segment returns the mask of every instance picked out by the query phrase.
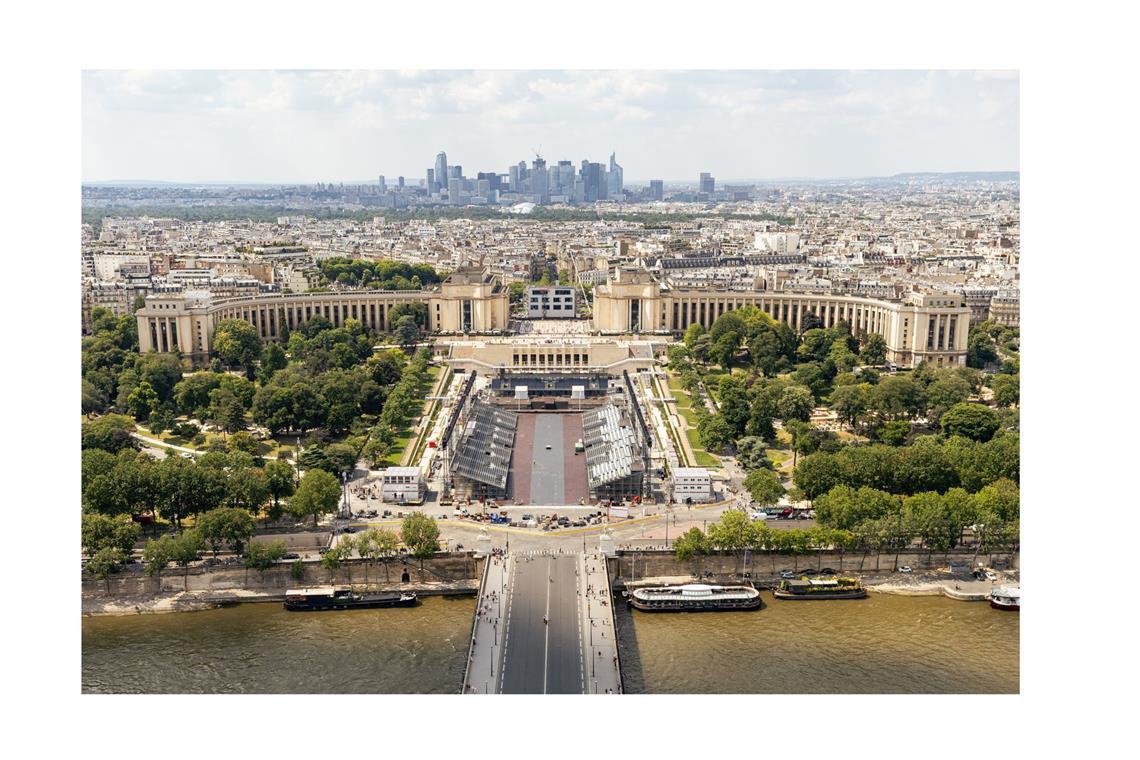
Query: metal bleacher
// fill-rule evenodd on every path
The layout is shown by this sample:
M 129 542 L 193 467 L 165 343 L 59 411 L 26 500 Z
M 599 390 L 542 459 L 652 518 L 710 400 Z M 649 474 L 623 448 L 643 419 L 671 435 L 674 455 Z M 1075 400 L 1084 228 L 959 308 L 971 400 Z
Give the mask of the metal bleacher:
M 586 451 L 588 483 L 591 489 L 626 478 L 633 472 L 636 442 L 634 433 L 623 419 L 623 415 L 615 405 L 608 405 L 582 412 L 583 434 Z
M 517 414 L 490 406 L 480 400 L 474 400 L 460 435 L 460 440 L 452 469 L 452 473 L 489 486 L 501 489 L 506 487 L 517 422 Z

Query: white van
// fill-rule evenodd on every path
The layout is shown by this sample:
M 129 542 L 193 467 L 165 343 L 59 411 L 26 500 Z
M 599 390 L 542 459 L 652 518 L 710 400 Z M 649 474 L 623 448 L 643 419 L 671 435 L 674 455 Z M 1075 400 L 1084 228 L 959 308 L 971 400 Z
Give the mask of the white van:
M 767 513 L 762 510 L 753 510 L 750 514 L 750 518 L 754 521 L 766 521 L 768 517 Z

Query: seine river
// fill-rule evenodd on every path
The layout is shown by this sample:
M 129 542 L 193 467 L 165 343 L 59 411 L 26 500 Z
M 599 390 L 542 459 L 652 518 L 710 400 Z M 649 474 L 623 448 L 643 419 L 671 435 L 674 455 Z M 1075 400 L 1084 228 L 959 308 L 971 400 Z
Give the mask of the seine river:
M 644 693 L 1017 693 L 1019 686 L 1019 615 L 991 609 L 988 604 L 959 602 L 944 598 L 874 595 L 862 601 L 778 602 L 765 592 L 766 608 L 752 613 L 644 614 L 620 608 L 617 619 L 626 692 Z M 82 690 L 89 693 L 457 693 L 461 687 L 475 601 L 472 597 L 427 597 L 419 607 L 315 614 L 287 613 L 277 604 L 251 604 L 202 612 L 83 618 Z

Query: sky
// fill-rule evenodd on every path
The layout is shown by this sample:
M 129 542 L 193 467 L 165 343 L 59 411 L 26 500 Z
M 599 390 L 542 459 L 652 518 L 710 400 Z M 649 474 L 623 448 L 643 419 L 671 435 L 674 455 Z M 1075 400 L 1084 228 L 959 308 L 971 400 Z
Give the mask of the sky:
M 506 172 L 509 165 L 541 153 L 550 165 L 562 159 L 604 162 L 615 152 L 627 184 L 652 179 L 695 182 L 700 172 L 711 172 L 718 181 L 876 176 L 919 171 L 1015 171 L 1019 169 L 1019 77 L 1017 71 L 454 71 L 230 71 L 84 71 L 82 78 L 82 181 L 149 180 L 169 182 L 294 183 L 358 181 L 403 175 L 414 185 L 441 150 L 470 177 L 481 171 Z

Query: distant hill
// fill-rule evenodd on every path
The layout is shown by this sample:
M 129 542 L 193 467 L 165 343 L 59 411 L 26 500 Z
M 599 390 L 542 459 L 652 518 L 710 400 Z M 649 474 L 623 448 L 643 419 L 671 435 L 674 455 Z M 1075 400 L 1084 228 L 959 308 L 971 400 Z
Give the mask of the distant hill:
M 896 180 L 910 180 L 920 179 L 938 180 L 987 181 L 995 182 L 1008 181 L 1019 181 L 1020 171 L 967 172 L 913 172 L 896 174 L 888 178 Z

